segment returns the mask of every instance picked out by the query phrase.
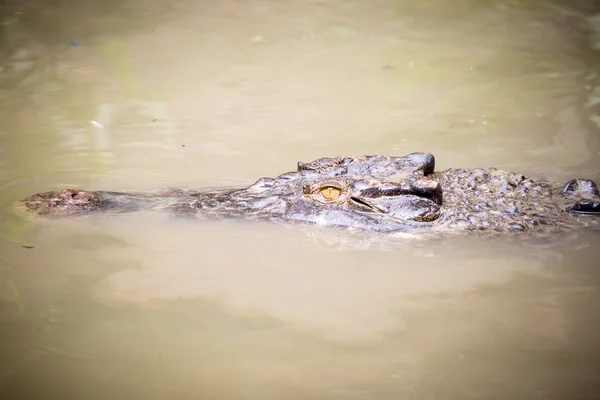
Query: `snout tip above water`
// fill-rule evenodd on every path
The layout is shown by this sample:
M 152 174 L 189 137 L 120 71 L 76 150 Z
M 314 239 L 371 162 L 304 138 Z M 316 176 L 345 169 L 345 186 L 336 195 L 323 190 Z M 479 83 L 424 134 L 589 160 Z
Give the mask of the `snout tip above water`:
M 88 191 L 68 189 L 57 191 L 52 191 L 40 193 L 25 197 L 16 202 L 15 207 L 17 211 L 49 216 L 65 216 L 78 214 L 99 207 L 101 202 L 101 198 L 98 194 Z

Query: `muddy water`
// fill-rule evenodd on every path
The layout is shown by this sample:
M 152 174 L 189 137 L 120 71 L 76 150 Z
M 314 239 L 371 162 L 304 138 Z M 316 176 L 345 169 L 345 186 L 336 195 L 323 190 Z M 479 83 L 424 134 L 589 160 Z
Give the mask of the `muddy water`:
M 0 398 L 39 398 L 390 399 L 595 399 L 600 388 L 600 342 L 597 338 L 600 273 L 598 267 L 600 232 L 583 230 L 543 240 L 484 240 L 477 238 L 431 241 L 363 236 L 307 227 L 286 227 L 225 221 L 196 223 L 150 214 L 115 218 L 94 217 L 53 221 L 18 218 L 10 210 L 15 200 L 30 193 L 66 187 L 119 190 L 242 185 L 293 169 L 296 162 L 326 155 L 435 153 L 439 168 L 496 166 L 560 181 L 576 176 L 599 179 L 598 57 L 600 21 L 591 1 L 453 1 L 378 1 L 143 2 L 3 2 L 0 59 L 0 221 L 2 225 L 0 248 Z

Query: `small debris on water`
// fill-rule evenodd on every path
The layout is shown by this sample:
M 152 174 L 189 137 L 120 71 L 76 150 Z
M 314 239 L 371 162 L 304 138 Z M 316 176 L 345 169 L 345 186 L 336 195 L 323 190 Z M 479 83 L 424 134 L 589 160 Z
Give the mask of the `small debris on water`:
M 99 122 L 94 120 L 90 120 L 89 122 L 94 126 L 101 129 L 104 129 L 104 126 L 100 123 Z
M 181 147 L 185 147 L 187 145 L 183 144 L 182 143 Z
M 22 248 L 29 249 L 33 249 L 34 247 L 35 246 L 27 245 L 22 245 Z

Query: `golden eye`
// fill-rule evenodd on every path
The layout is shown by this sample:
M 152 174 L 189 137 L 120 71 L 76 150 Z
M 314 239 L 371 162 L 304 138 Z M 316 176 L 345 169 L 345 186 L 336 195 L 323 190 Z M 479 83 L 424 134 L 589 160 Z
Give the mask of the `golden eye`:
M 338 198 L 341 194 L 341 189 L 333 186 L 326 186 L 320 189 L 320 193 L 325 199 L 330 200 Z

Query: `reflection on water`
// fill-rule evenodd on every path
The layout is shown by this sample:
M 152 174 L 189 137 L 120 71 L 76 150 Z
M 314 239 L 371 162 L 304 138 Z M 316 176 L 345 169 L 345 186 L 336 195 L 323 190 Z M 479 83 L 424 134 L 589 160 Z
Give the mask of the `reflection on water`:
M 597 286 L 590 282 L 594 241 L 579 237 L 562 237 L 561 243 L 531 240 L 523 245 L 504 241 L 438 243 L 397 241 L 395 248 L 383 240 L 372 239 L 370 249 L 358 250 L 340 245 L 341 236 L 321 231 L 319 239 L 312 239 L 300 230 L 269 226 L 257 230 L 255 226 L 228 222 L 204 224 L 136 216 L 111 219 L 54 221 L 40 225 L 30 240 L 36 248 L 22 255 L 21 266 L 32 262 L 36 267 L 13 272 L 29 304 L 27 313 L 34 321 L 27 356 L 8 382 L 6 388 L 22 394 L 91 395 L 112 385 L 132 393 L 160 397 L 170 394 L 236 397 L 251 389 L 256 396 L 328 398 L 369 391 L 374 398 L 390 398 L 415 389 L 421 397 L 449 395 L 461 398 L 467 393 L 531 393 L 542 390 L 564 391 L 558 380 L 574 385 L 584 378 L 572 372 L 574 367 L 589 375 L 595 371 L 584 354 L 597 346 L 588 304 L 597 302 Z M 71 379 L 85 380 L 89 386 L 74 389 Z M 576 256 L 579 263 L 574 274 L 569 261 Z M 40 387 L 31 388 L 25 383 L 34 378 Z
M 23 195 L 67 186 L 119 190 L 240 185 L 293 169 L 296 162 L 326 155 L 435 153 L 440 168 L 496 166 L 559 181 L 574 177 L 599 178 L 597 43 L 598 19 L 593 3 L 500 1 L 342 2 L 82 2 L 49 4 L 33 1 L 3 2 L 0 60 L 0 222 L 2 226 L 0 245 L 0 398 L 122 398 L 475 399 L 594 399 L 600 386 L 598 326 L 598 232 L 587 230 L 548 239 L 513 240 L 468 238 L 437 241 L 400 237 L 361 236 L 311 227 L 286 227 L 233 222 L 185 222 L 162 215 L 137 215 L 118 218 L 95 217 L 65 220 L 26 220 L 9 212 L 11 203 Z

